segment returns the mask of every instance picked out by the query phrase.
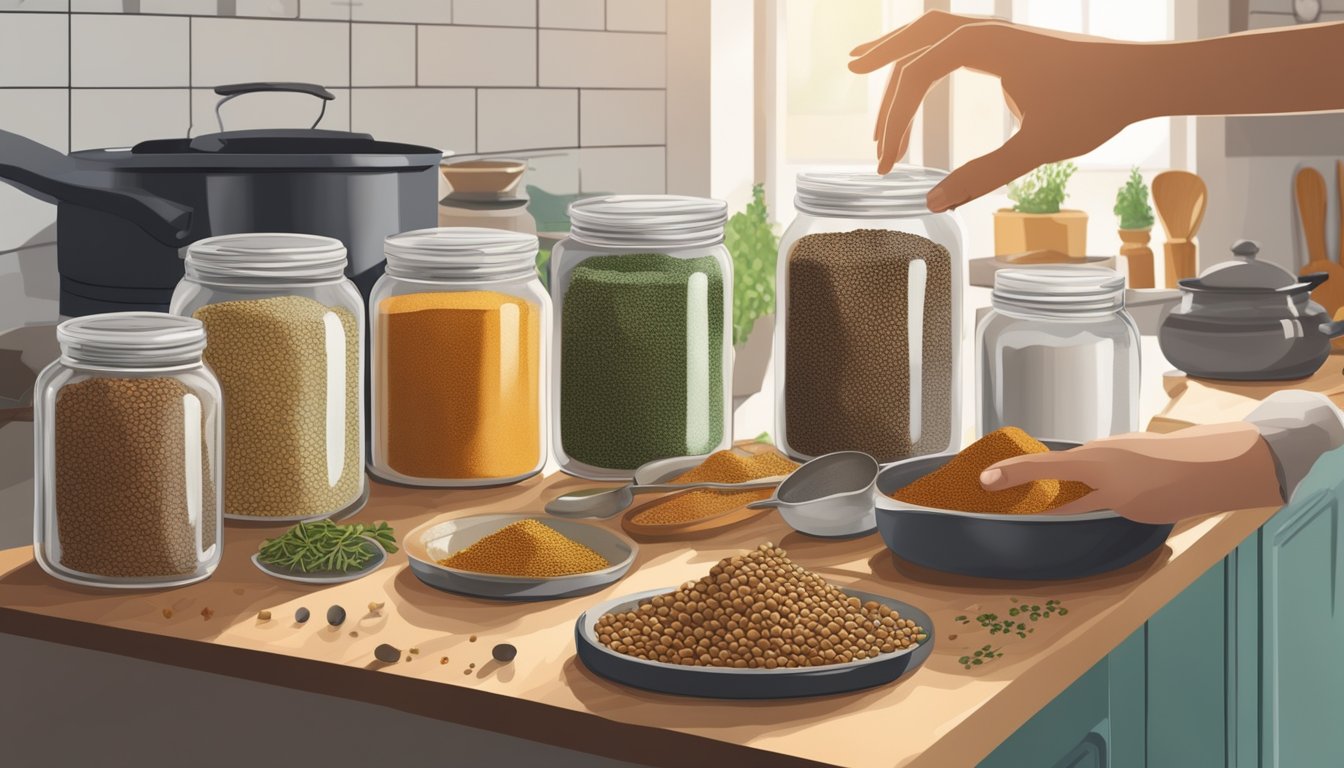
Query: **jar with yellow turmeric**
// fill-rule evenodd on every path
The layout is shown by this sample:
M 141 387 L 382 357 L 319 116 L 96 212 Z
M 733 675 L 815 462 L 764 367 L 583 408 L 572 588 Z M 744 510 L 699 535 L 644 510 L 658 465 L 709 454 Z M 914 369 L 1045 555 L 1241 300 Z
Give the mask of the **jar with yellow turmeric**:
M 549 357 L 550 301 L 534 270 L 539 241 L 533 235 L 483 228 L 434 228 L 393 235 L 384 242 L 388 268 L 369 296 L 372 331 L 372 472 L 381 478 L 412 485 L 455 487 L 508 484 L 539 473 L 547 458 L 545 372 Z

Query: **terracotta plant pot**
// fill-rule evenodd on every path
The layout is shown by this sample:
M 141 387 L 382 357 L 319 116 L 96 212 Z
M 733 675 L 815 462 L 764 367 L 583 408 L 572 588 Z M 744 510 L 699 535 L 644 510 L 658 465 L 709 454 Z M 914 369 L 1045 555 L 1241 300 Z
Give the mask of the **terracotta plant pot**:
M 1128 288 L 1143 289 L 1155 287 L 1154 261 L 1153 251 L 1148 246 L 1151 235 L 1151 228 L 1135 229 L 1121 229 L 1117 232 L 1123 244 L 1118 252 L 1128 260 Z
M 743 399 L 755 394 L 761 390 L 766 371 L 772 354 L 775 317 L 774 313 L 757 317 L 746 340 L 735 346 L 732 389 L 732 394 L 735 399 Z
M 1042 250 L 1057 251 L 1076 258 L 1085 257 L 1086 251 L 1087 212 L 1078 210 L 1064 210 L 1050 214 L 1037 214 L 1023 213 L 1008 209 L 1001 209 L 994 214 L 995 256 Z

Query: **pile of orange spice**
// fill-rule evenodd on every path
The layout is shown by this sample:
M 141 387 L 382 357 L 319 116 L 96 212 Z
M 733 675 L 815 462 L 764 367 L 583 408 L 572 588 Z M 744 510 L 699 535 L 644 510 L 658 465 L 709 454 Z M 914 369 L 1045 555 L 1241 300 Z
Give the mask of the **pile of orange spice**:
M 986 491 L 980 483 L 980 473 L 995 463 L 1018 456 L 1048 452 L 1049 448 L 1019 428 L 1005 427 L 989 434 L 964 449 L 940 468 L 891 494 L 894 499 L 919 506 L 968 512 L 999 514 L 1036 514 L 1054 509 L 1083 497 L 1094 490 L 1085 484 L 1073 481 L 1045 480 L 1032 481 L 999 491 Z
M 539 308 L 519 298 L 492 291 L 417 293 L 390 297 L 379 302 L 377 321 L 377 413 L 386 425 L 381 431 L 387 464 L 395 472 L 414 478 L 455 479 L 517 478 L 535 472 L 541 464 L 540 372 L 541 364 L 541 322 Z
M 662 502 L 649 506 L 634 516 L 633 522 L 643 525 L 669 525 L 689 523 L 732 511 L 752 502 L 769 497 L 773 493 L 769 488 L 737 492 L 721 492 L 714 490 L 694 490 L 675 495 Z M 789 474 L 800 466 L 774 450 L 748 455 L 726 450 L 711 454 L 700 464 L 668 481 L 674 483 L 715 482 L 720 483 L 740 483 L 767 477 Z

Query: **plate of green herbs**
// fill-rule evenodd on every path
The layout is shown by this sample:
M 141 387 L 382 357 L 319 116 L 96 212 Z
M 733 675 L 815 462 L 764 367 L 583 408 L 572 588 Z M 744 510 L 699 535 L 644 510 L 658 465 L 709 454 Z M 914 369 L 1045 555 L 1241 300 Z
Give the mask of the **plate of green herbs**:
M 258 569 L 274 577 L 307 584 L 334 584 L 355 580 L 379 568 L 386 560 L 387 554 L 398 551 L 393 530 L 386 522 L 341 524 L 326 520 L 298 523 L 276 538 L 264 540 L 251 560 Z

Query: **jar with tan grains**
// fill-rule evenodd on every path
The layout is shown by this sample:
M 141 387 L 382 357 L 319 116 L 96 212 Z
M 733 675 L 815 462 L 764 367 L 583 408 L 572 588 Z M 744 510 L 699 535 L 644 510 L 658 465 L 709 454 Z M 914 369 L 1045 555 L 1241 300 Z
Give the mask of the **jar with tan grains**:
M 158 588 L 182 585 L 209 577 L 219 562 L 221 545 L 221 394 L 218 382 L 201 360 L 207 337 L 200 321 L 153 312 L 127 312 L 85 316 L 62 323 L 56 330 L 62 356 L 41 373 L 35 385 L 35 559 L 47 573 L 71 583 L 114 588 Z
M 229 518 L 278 522 L 318 519 L 355 510 L 365 501 L 363 383 L 364 310 L 355 285 L 345 277 L 346 248 L 334 238 L 300 234 L 258 233 L 210 237 L 188 246 L 184 277 L 175 290 L 170 306 L 171 313 L 201 320 L 209 337 L 203 358 L 218 377 L 224 394 L 224 515 Z

